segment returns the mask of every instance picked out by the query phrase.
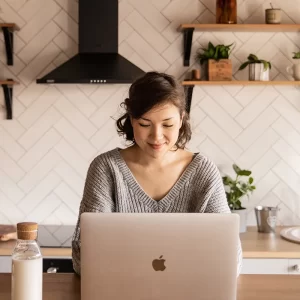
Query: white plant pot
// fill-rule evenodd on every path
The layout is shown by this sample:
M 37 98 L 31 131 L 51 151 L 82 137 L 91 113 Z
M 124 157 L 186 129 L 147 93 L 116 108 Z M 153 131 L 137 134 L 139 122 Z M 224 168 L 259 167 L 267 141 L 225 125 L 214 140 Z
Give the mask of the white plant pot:
M 239 215 L 240 217 L 240 227 L 239 232 L 241 233 L 246 232 L 247 228 L 247 211 L 244 207 L 243 209 L 235 210 L 231 210 L 232 213 L 235 213 Z
M 298 59 L 294 59 L 295 63 L 291 66 L 288 66 L 286 70 L 288 71 L 286 72 L 294 78 L 294 80 L 299 81 L 300 79 L 300 60 Z
M 249 65 L 249 80 L 252 81 L 269 81 L 269 69 L 268 67 L 265 71 L 264 68 L 264 64 L 262 63 L 252 63 L 250 64 Z

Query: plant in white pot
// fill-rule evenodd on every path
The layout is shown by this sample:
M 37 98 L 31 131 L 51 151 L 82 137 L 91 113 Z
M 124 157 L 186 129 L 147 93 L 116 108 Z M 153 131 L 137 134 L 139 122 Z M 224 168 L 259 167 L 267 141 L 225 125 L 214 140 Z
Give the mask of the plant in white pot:
M 236 178 L 234 179 L 229 176 L 224 176 L 222 177 L 225 188 L 226 193 L 227 201 L 232 213 L 237 213 L 240 217 L 240 232 L 245 232 L 247 225 L 246 212 L 246 208 L 242 207 L 241 198 L 246 195 L 248 198 L 256 188 L 253 184 L 254 178 L 249 176 L 253 173 L 251 171 L 242 169 L 235 164 L 233 164 L 233 168 L 236 174 Z M 241 181 L 241 177 L 248 177 L 247 181 L 242 180 Z
M 269 71 L 271 68 L 271 63 L 268 61 L 261 59 L 259 59 L 256 55 L 252 54 L 250 54 L 247 59 L 249 59 L 245 62 L 240 65 L 239 70 L 243 70 L 244 69 L 249 65 L 249 80 L 252 81 L 269 81 Z
M 287 70 L 287 73 L 293 77 L 296 81 L 299 81 L 300 79 L 300 52 L 293 52 L 294 56 L 292 57 L 294 61 L 294 64 L 292 66 L 288 66 L 286 70 Z

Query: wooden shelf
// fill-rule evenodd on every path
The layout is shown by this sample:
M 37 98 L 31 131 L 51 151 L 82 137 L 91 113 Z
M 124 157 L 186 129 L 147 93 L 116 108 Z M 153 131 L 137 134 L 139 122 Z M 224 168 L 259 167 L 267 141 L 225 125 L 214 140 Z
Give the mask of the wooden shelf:
M 300 24 L 182 24 L 179 29 L 180 30 L 190 29 L 194 29 L 202 31 L 233 31 L 256 32 L 300 32 Z
M 18 82 L 11 80 L 0 80 L 0 85 L 13 85 L 18 84 Z
M 14 23 L 0 23 L 0 28 L 9 28 L 15 30 L 19 30 L 20 28 Z
M 300 85 L 300 81 L 184 81 L 183 80 L 182 85 L 186 86 L 203 85 L 279 85 L 296 86 Z

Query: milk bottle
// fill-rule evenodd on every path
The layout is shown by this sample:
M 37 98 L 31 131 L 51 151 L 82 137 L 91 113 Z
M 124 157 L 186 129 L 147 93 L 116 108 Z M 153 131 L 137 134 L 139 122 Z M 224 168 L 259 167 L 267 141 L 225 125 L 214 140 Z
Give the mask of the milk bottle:
M 12 254 L 12 296 L 11 300 L 42 300 L 42 287 L 43 265 L 43 261 L 40 249 L 36 241 L 38 227 L 37 223 L 27 222 L 17 223 L 17 241 Z

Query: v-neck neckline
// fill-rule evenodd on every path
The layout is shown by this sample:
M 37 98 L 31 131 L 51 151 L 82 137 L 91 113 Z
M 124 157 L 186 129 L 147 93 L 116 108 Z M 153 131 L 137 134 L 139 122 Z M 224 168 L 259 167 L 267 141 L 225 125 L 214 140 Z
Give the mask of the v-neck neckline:
M 120 152 L 121 148 L 116 148 L 115 151 L 116 154 L 115 157 L 117 161 L 117 164 L 125 179 L 128 183 L 131 188 L 136 194 L 142 202 L 150 208 L 153 209 L 160 207 L 162 209 L 167 209 L 173 200 L 178 196 L 184 185 L 186 181 L 190 180 L 191 176 L 197 168 L 196 167 L 199 162 L 201 156 L 199 153 L 195 154 L 191 162 L 187 166 L 181 175 L 166 195 L 160 200 L 156 200 L 149 196 L 144 190 L 138 182 L 122 156 Z

